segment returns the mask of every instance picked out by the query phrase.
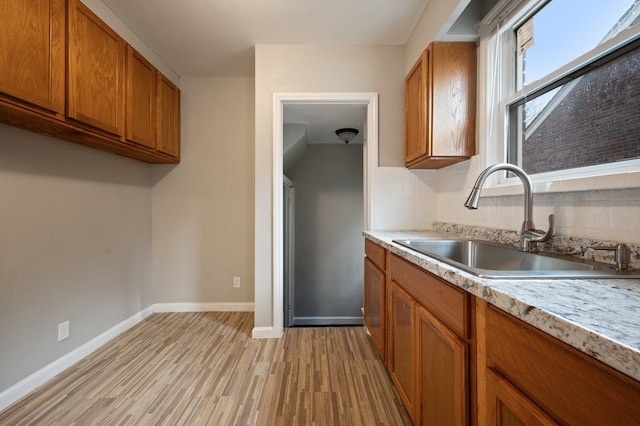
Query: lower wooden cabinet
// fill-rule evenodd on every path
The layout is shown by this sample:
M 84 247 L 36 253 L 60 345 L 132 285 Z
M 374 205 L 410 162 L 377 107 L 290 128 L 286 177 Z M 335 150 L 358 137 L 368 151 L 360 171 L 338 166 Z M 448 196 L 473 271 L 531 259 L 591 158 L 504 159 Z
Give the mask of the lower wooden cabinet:
M 365 239 L 364 283 L 364 321 L 379 354 L 385 364 L 387 357 L 387 346 L 386 342 L 387 322 L 387 310 L 386 306 L 387 294 L 387 258 L 385 249 L 369 240 Z
M 468 312 L 469 295 L 395 255 L 390 257 L 391 294 L 388 306 L 390 331 L 388 368 L 391 376 L 415 424 L 426 425 L 468 425 L 470 420 L 469 342 L 467 338 L 469 317 Z
M 422 307 L 418 307 L 417 311 L 418 357 L 418 386 L 420 395 L 420 407 L 418 411 L 419 415 L 417 423 L 421 425 L 448 425 L 455 426 L 469 424 L 469 387 L 468 382 L 469 370 L 468 345 L 444 325 L 432 314 Z
M 538 407 L 517 390 L 511 383 L 489 368 L 486 375 L 486 398 L 487 402 L 486 425 L 507 426 L 548 426 L 556 424 Z
M 523 424 L 552 424 L 537 420 L 546 417 L 560 424 L 591 425 L 630 425 L 640 423 L 640 383 L 618 372 L 598 361 L 496 308 L 488 306 L 486 315 L 487 396 L 487 410 L 488 424 L 514 424 L 500 422 L 503 410 L 497 411 L 495 403 L 500 402 L 499 407 L 507 407 L 511 417 L 515 416 Z M 526 417 L 533 413 L 536 420 Z M 517 395 L 510 399 L 504 395 Z M 503 390 L 511 388 L 511 392 Z
M 365 323 L 379 354 L 384 362 L 386 349 L 385 344 L 385 285 L 386 275 L 369 259 L 365 257 L 364 270 L 364 306 L 365 304 L 364 319 Z
M 392 379 L 408 412 L 415 424 L 417 416 L 417 404 L 416 389 L 417 385 L 416 342 L 415 311 L 416 303 L 413 298 L 396 283 L 392 281 L 391 285 L 389 309 L 390 345 L 389 357 L 387 366 Z
M 365 275 L 369 288 L 386 295 L 385 305 L 386 317 L 381 335 L 386 337 L 386 364 L 393 382 L 415 425 L 476 425 L 499 426 L 536 425 L 625 425 L 640 424 L 640 383 L 478 298 L 448 283 L 394 254 L 381 252 L 377 246 L 370 254 L 382 264 L 386 258 L 386 273 L 367 257 L 365 261 Z M 380 312 L 381 298 L 365 297 L 365 312 Z M 379 288 L 386 283 L 386 293 Z

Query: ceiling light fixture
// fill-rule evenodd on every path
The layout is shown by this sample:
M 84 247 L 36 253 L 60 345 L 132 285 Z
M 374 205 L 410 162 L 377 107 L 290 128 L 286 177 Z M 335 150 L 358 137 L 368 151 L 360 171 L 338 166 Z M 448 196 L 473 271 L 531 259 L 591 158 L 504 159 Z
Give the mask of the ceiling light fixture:
M 351 128 L 342 128 L 335 131 L 335 132 L 339 139 L 347 144 L 356 137 L 359 132 L 357 129 Z

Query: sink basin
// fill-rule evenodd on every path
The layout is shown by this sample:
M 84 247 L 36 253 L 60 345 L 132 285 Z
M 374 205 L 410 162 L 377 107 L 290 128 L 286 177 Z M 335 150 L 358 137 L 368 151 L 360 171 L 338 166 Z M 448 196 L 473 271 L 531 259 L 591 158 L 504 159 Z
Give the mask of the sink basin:
M 577 278 L 585 279 L 592 278 L 640 278 L 638 271 L 616 271 L 612 265 L 595 262 L 590 262 L 563 257 L 525 252 L 503 246 L 475 240 L 410 240 L 405 239 L 392 241 L 398 244 L 415 251 L 436 259 L 482 278 L 507 279 L 538 279 Z

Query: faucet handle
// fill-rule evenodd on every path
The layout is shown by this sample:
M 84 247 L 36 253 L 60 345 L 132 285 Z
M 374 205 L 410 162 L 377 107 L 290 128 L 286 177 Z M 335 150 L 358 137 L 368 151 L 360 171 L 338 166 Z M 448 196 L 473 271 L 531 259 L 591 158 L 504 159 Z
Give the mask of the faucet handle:
M 545 238 L 544 242 L 545 241 L 548 241 L 553 235 L 555 223 L 555 215 L 551 214 L 549 216 L 549 227 L 543 238 Z
M 591 248 L 595 250 L 605 250 L 614 251 L 614 259 L 616 263 L 616 270 L 620 271 L 624 271 L 629 269 L 630 261 L 630 248 L 625 244 L 620 243 L 613 246 L 592 246 Z
M 541 231 L 537 231 L 541 234 L 540 235 L 531 239 L 531 241 L 536 242 L 548 242 L 553 235 L 555 222 L 555 217 L 552 213 L 549 216 L 549 227 L 546 232 Z
M 529 222 L 527 225 L 527 222 L 523 223 L 523 230 L 520 236 L 520 250 L 530 252 L 538 252 L 537 243 L 543 243 L 549 241 L 553 235 L 555 221 L 555 217 L 552 213 L 549 217 L 549 227 L 546 232 L 544 231 L 533 228 L 533 223 Z M 530 227 L 534 229 L 526 229 L 524 229 Z

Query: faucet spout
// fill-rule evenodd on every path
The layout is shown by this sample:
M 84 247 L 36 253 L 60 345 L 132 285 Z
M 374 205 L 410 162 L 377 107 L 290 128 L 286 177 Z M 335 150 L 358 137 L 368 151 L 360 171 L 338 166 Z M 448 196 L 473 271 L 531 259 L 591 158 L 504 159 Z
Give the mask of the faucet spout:
M 550 228 L 548 232 L 544 232 L 536 230 L 532 220 L 533 200 L 532 185 L 530 179 L 524 170 L 515 165 L 507 163 L 499 163 L 486 168 L 478 177 L 464 205 L 470 209 L 477 209 L 478 207 L 481 190 L 488 176 L 497 171 L 502 170 L 509 171 L 515 174 L 521 181 L 524 188 L 524 218 L 521 229 L 520 249 L 524 251 L 537 251 L 536 242 L 542 242 L 546 241 L 550 238 L 553 231 L 553 220 L 550 216 Z
M 524 170 L 517 166 L 507 163 L 498 163 L 486 168 L 478 177 L 470 194 L 465 203 L 465 207 L 472 209 L 477 209 L 479 201 L 481 189 L 489 175 L 497 171 L 502 170 L 510 171 L 520 178 L 524 188 L 524 214 L 523 231 L 526 224 L 526 229 L 533 229 L 532 214 L 533 203 L 532 186 L 530 179 Z

